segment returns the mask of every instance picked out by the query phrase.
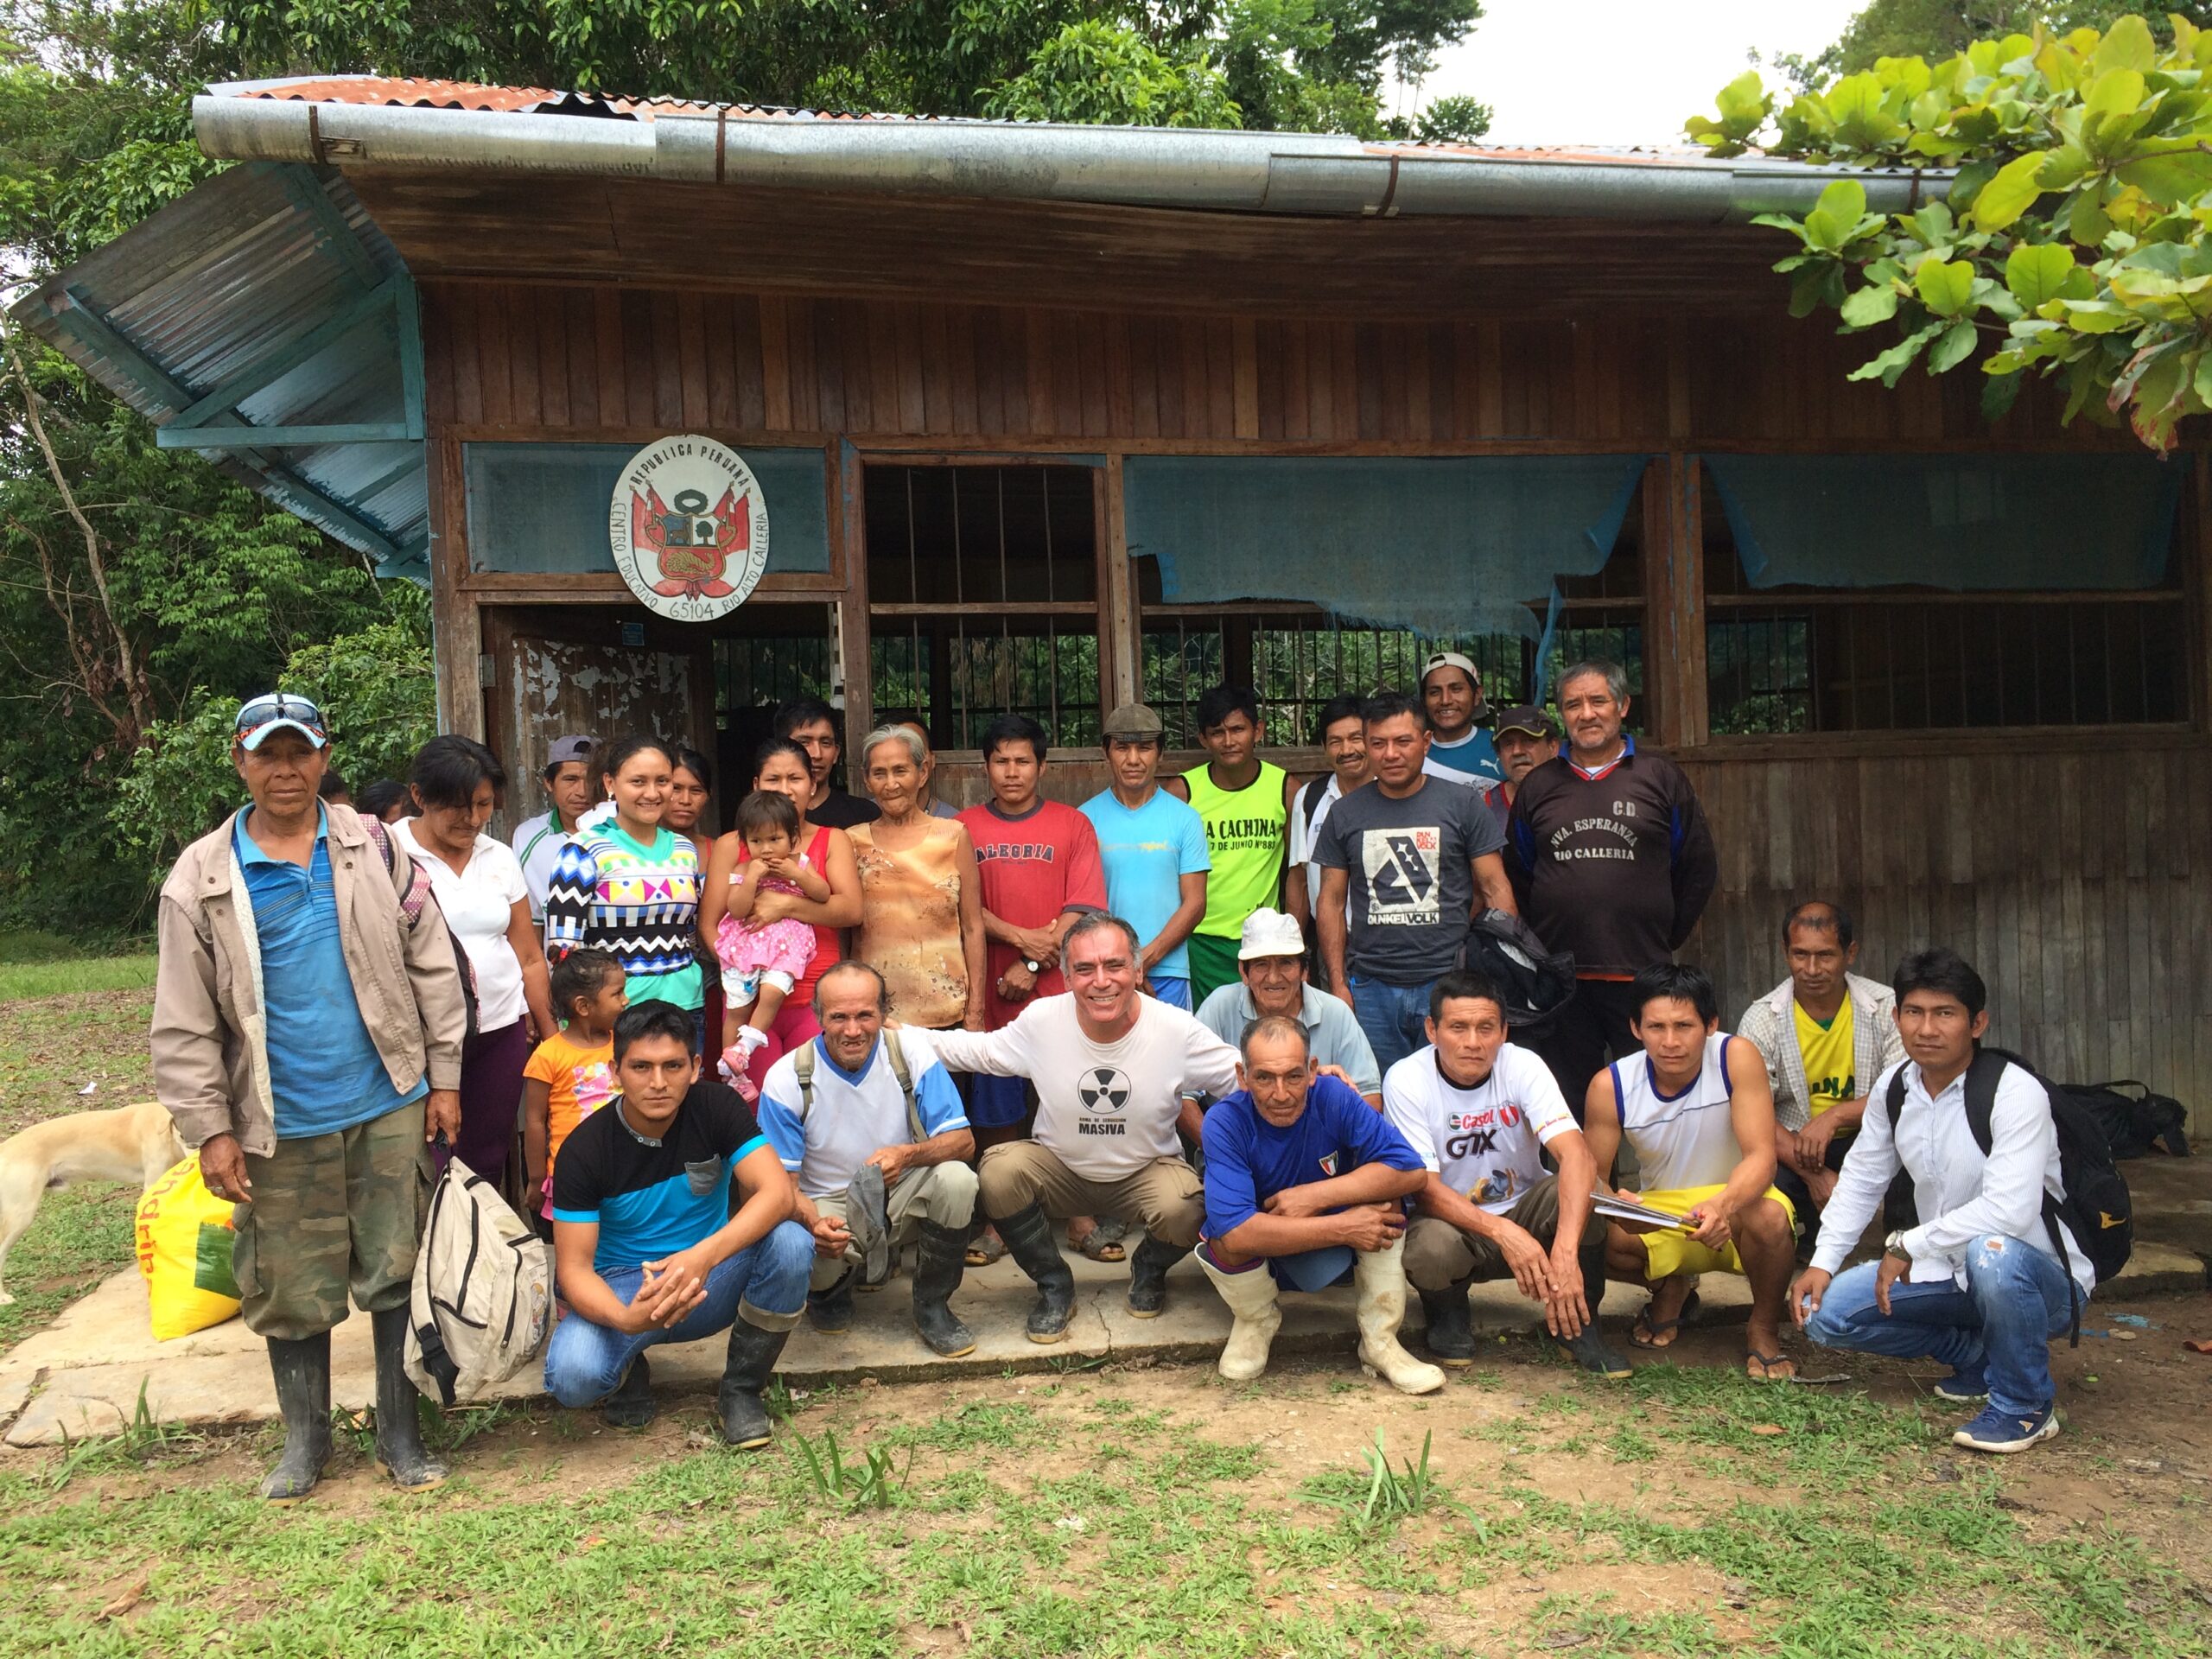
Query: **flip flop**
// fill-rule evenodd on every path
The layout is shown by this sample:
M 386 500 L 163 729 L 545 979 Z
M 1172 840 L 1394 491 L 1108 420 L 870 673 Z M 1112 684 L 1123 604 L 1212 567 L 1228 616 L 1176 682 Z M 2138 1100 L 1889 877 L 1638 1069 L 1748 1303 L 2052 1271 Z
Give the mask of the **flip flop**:
M 1128 1224 L 1117 1217 L 1099 1218 L 1091 1231 L 1080 1242 L 1069 1238 L 1069 1246 L 1092 1261 L 1103 1263 L 1120 1262 L 1125 1259 L 1125 1250 L 1121 1242 L 1127 1235 Z
M 1796 1380 L 1795 1363 L 1783 1354 L 1765 1355 L 1752 1351 L 1746 1355 L 1746 1375 L 1752 1380 L 1762 1383 L 1787 1382 Z M 1787 1372 L 1778 1370 L 1780 1367 L 1788 1367 Z
M 887 1196 L 881 1166 L 866 1163 L 854 1175 L 847 1189 L 847 1224 L 852 1238 L 852 1247 L 860 1257 L 860 1283 L 868 1286 L 880 1286 L 888 1278 L 891 1262 L 890 1229 L 887 1216 Z
M 1631 1326 L 1629 1339 L 1632 1346 L 1649 1351 L 1664 1351 L 1675 1345 L 1673 1342 L 1659 1343 L 1657 1338 L 1678 1332 L 1680 1327 L 1701 1310 L 1700 1293 L 1694 1287 L 1674 1319 L 1662 1321 L 1651 1319 L 1649 1301 L 1639 1313 Z
M 1007 1255 L 1007 1249 L 1002 1239 L 994 1232 L 985 1231 L 966 1246 L 963 1262 L 967 1268 L 986 1268 L 995 1263 Z

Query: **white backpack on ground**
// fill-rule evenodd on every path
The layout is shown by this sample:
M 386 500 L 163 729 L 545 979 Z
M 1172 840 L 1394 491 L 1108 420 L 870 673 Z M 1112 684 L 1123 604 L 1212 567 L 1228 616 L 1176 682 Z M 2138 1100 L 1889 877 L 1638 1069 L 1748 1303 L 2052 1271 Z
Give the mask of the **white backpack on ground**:
M 449 1407 L 510 1377 L 543 1353 L 551 1327 L 554 1279 L 552 1249 L 520 1219 L 488 1182 L 453 1157 L 434 1188 L 412 1282 L 404 1365 L 422 1393 Z

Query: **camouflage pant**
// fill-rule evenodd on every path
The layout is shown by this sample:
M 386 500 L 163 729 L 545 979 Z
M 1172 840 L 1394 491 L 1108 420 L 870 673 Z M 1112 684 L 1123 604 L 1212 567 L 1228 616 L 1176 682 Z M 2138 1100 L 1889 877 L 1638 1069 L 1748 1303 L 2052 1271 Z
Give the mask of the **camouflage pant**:
M 340 1132 L 278 1141 L 274 1155 L 245 1157 L 253 1200 L 235 1207 L 233 1264 L 247 1328 L 264 1337 L 299 1340 L 332 1328 L 346 1317 L 348 1300 L 371 1313 L 403 1306 L 408 1299 L 432 1179 L 431 1156 L 423 1139 L 424 1106 L 420 1100 Z

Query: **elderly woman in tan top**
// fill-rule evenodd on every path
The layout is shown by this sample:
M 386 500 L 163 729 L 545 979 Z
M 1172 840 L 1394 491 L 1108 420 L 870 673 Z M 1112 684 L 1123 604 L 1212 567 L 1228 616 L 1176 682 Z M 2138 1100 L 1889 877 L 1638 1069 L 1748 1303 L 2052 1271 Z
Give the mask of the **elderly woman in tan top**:
M 884 976 L 893 1016 L 905 1024 L 934 1029 L 984 1029 L 985 943 L 975 855 L 967 829 L 957 820 L 932 817 L 920 802 L 928 752 L 913 728 L 893 724 L 872 731 L 861 747 L 861 775 L 882 816 L 849 830 L 860 873 L 864 906 L 856 954 Z

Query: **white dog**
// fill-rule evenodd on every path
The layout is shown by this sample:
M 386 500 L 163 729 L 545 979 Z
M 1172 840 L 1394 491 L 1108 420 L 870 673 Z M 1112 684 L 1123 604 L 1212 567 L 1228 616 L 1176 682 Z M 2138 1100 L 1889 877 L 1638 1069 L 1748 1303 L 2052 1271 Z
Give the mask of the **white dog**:
M 31 1224 L 45 1191 L 86 1180 L 137 1182 L 149 1188 L 186 1154 L 168 1110 L 156 1101 L 117 1109 L 75 1114 L 34 1124 L 0 1143 L 0 1271 L 3 1271 L 7 1251 Z M 0 1306 L 16 1300 L 0 1287 Z

